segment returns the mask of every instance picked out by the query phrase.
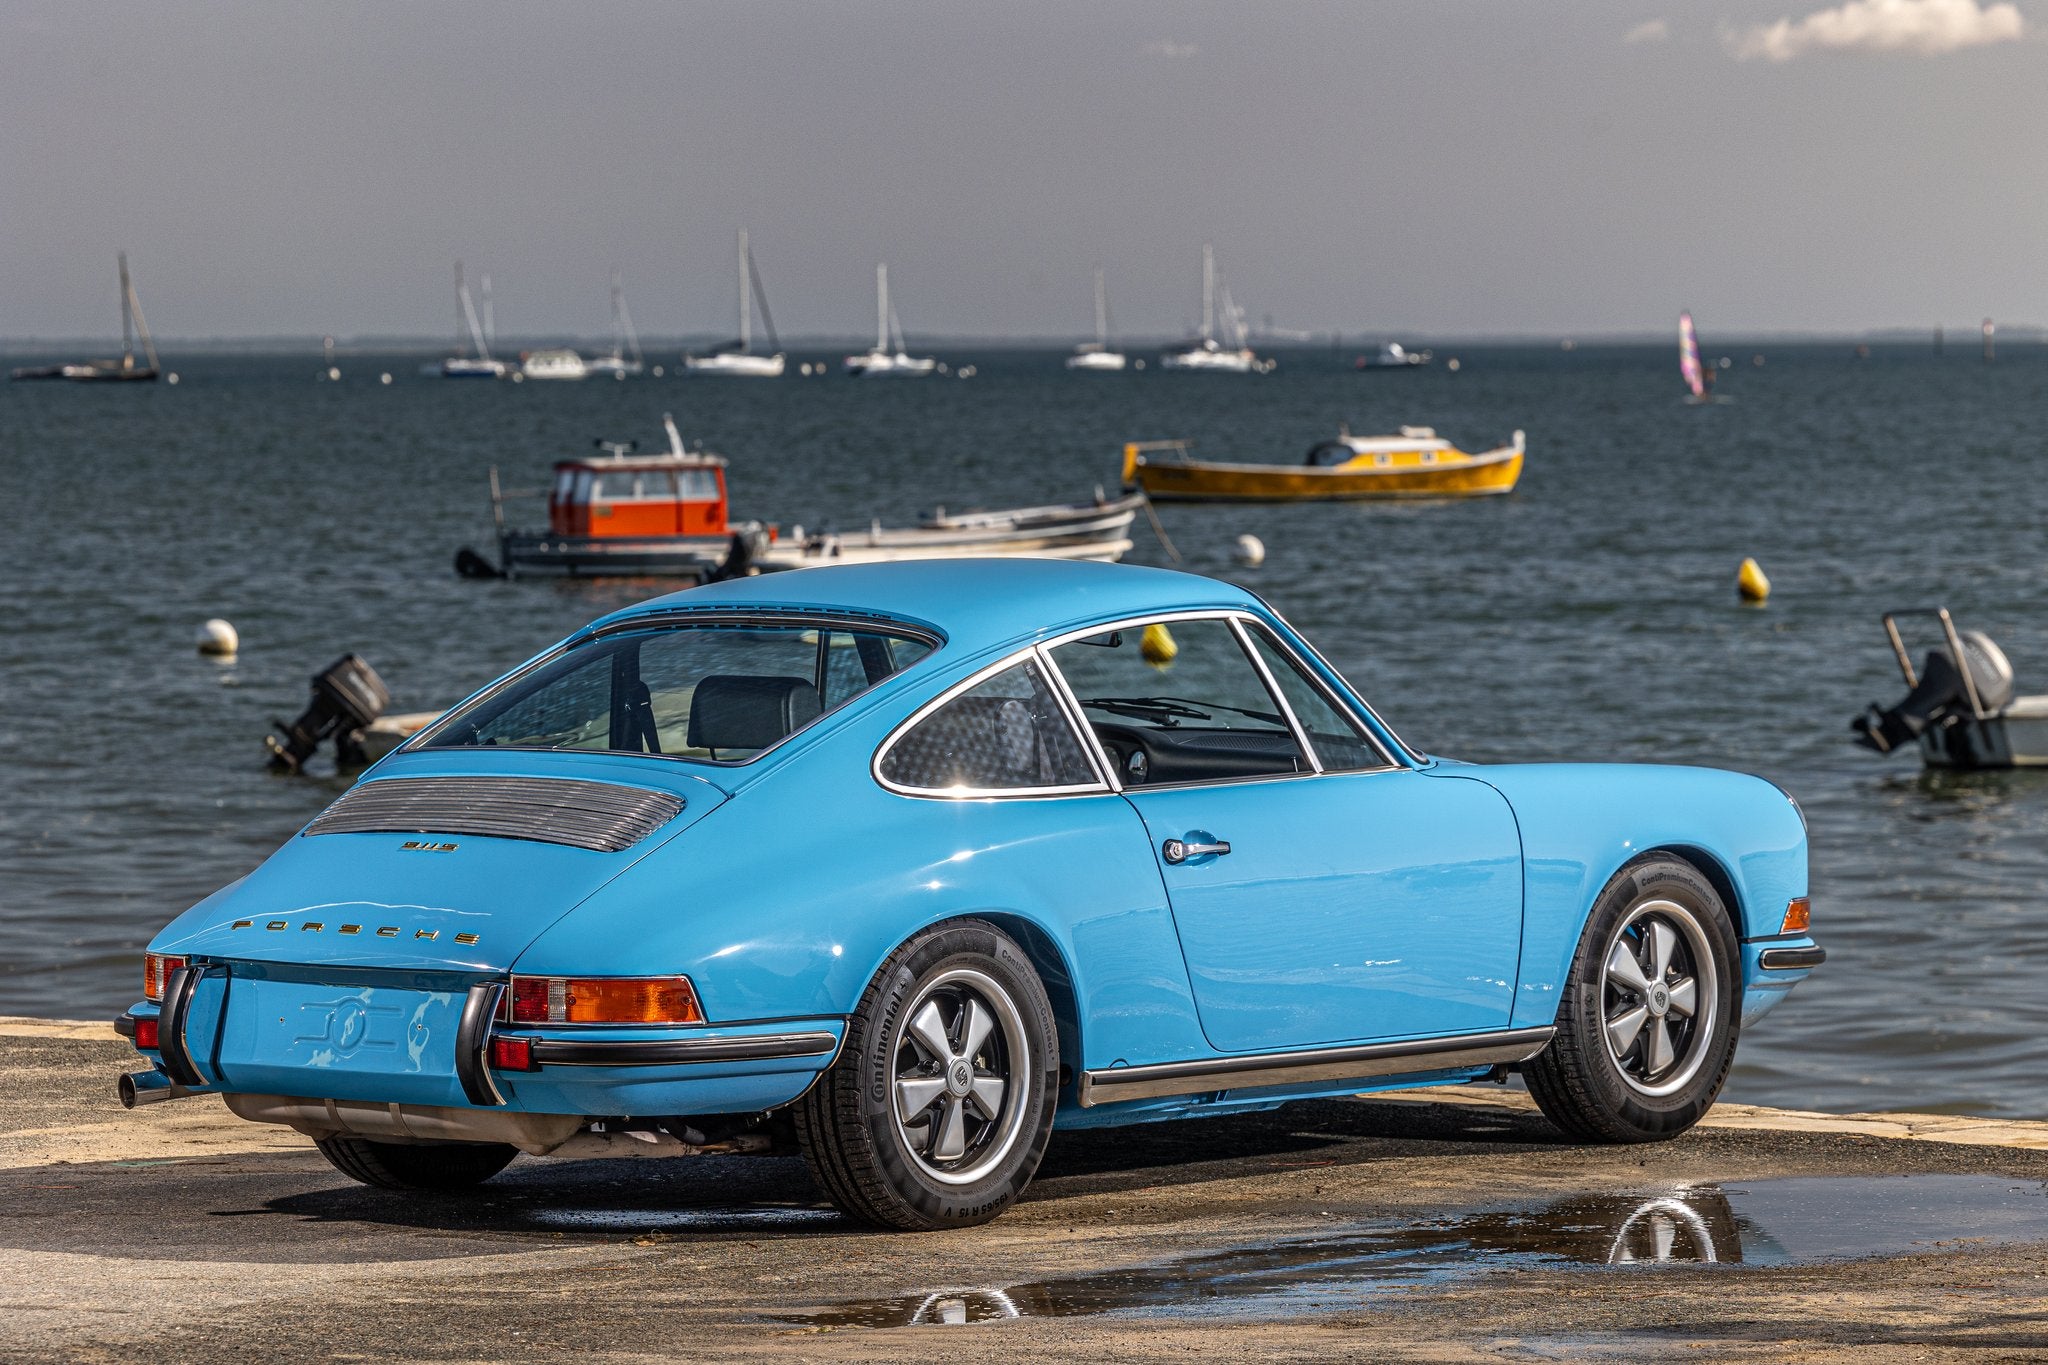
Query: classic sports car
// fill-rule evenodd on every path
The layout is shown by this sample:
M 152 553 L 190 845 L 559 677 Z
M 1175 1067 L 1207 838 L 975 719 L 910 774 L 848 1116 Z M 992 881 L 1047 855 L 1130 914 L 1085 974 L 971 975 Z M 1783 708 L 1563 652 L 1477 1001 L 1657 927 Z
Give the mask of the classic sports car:
M 1584 1140 L 1643 1142 L 1681 1133 L 1714 1102 L 1739 1034 L 1824 958 L 1807 931 L 1806 831 L 1796 804 L 1767 781 L 1712 769 L 1586 765 L 1472 766 L 1421 754 L 1396 737 L 1336 670 L 1254 593 L 1202 577 L 1127 566 L 1037 561 L 952 561 L 809 570 L 698 587 L 608 615 L 464 701 L 373 769 L 255 871 L 177 918 L 147 948 L 144 1000 L 119 1021 L 152 1067 L 120 1080 L 128 1104 L 215 1092 L 241 1117 L 297 1128 L 350 1177 L 378 1186 L 448 1188 L 485 1181 L 520 1153 L 582 1157 L 800 1148 L 824 1193 L 857 1220 L 913 1230 L 983 1222 L 1019 1198 L 1055 1130 L 1267 1108 L 1292 1099 L 1501 1077 L 1518 1069 L 1550 1118 Z

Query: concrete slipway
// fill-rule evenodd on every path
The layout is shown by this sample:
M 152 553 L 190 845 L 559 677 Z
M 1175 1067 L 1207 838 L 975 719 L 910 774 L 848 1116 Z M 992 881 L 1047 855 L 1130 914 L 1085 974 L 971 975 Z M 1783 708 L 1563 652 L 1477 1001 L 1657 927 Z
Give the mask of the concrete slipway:
M 1404 1098 L 1305 1104 L 1267 1115 L 1060 1137 L 1027 1201 L 987 1228 L 920 1237 L 868 1234 L 825 1208 L 795 1160 L 777 1158 L 575 1163 L 524 1160 L 464 1198 L 407 1197 L 351 1186 L 294 1134 L 241 1124 L 210 1098 L 120 1111 L 111 1084 L 134 1056 L 104 1025 L 0 1021 L 0 1359 L 639 1361 L 767 1356 L 797 1360 L 941 1358 L 1524 1360 L 2028 1360 L 2048 1359 L 2048 1126 L 1916 1115 L 1834 1117 L 1724 1105 L 1693 1135 L 1653 1148 L 1587 1148 L 1562 1142 L 1514 1091 L 1473 1087 Z

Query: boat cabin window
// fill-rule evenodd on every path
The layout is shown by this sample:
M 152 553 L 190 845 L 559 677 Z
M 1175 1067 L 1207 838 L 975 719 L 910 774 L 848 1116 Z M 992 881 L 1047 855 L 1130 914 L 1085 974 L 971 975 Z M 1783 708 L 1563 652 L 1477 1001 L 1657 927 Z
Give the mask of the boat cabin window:
M 677 626 L 603 637 L 574 647 L 437 724 L 416 746 L 423 748 L 482 747 L 629 752 L 722 763 L 745 761 L 800 730 L 822 715 L 921 658 L 934 648 L 930 641 L 871 628 L 773 624 Z
M 1333 467 L 1342 465 L 1357 457 L 1358 452 L 1346 442 L 1332 440 L 1319 443 L 1311 448 L 1304 463 L 1312 467 Z
M 1264 684 L 1229 620 L 1211 619 L 1163 621 L 1121 628 L 1058 646 L 1051 654 L 1127 787 L 1224 780 L 1313 771 L 1277 701 Z
M 1081 741 L 1038 665 L 1028 661 L 1012 666 L 957 695 L 895 737 L 881 755 L 876 769 L 884 781 L 897 787 L 940 795 L 1022 794 L 1104 789 L 1086 756 Z

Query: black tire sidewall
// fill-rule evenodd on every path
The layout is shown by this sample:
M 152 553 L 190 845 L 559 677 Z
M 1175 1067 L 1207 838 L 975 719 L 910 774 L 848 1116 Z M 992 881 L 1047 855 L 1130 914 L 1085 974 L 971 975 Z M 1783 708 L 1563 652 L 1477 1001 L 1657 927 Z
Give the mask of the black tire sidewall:
M 987 1221 L 1016 1201 L 1038 1167 L 1049 1138 L 1058 1096 L 1059 1043 L 1052 1006 L 1029 958 L 1009 937 L 985 922 L 970 921 L 938 926 L 911 941 L 886 967 L 858 1020 L 859 1052 L 853 1059 L 858 1087 L 857 1117 L 865 1144 L 892 1197 L 915 1222 L 926 1227 L 965 1226 Z M 1028 1084 L 1023 1125 L 1011 1150 L 992 1172 L 970 1185 L 950 1185 L 932 1180 L 905 1148 L 893 1111 L 894 1047 L 903 1016 L 930 980 L 955 967 L 971 967 L 989 976 L 1009 995 L 1023 1022 L 1032 1056 L 1028 1070 L 1011 1078 Z
M 1710 882 L 1688 863 L 1666 856 L 1650 855 L 1623 868 L 1604 889 L 1591 916 L 1567 986 L 1569 996 L 1558 1025 L 1576 1032 L 1576 1055 L 1587 1060 L 1582 1082 L 1590 1097 L 1617 1123 L 1640 1141 L 1671 1137 L 1691 1127 L 1712 1106 L 1728 1075 L 1739 1034 L 1741 989 L 1740 946 L 1726 903 Z M 1691 1082 L 1669 1096 L 1644 1096 L 1625 1081 L 1606 1043 L 1600 968 L 1610 939 L 1627 914 L 1643 901 L 1655 899 L 1672 900 L 1693 912 L 1703 926 L 1715 962 L 1718 990 L 1714 1035 L 1707 1040 L 1708 1051 Z

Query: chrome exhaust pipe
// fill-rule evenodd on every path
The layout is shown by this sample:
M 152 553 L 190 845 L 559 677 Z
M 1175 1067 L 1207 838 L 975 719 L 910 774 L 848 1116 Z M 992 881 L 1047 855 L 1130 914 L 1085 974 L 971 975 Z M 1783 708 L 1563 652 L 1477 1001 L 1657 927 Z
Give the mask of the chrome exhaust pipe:
M 173 1082 L 156 1070 L 121 1075 L 117 1083 L 118 1095 L 124 1108 L 133 1109 L 141 1105 L 188 1097 L 196 1092 Z

